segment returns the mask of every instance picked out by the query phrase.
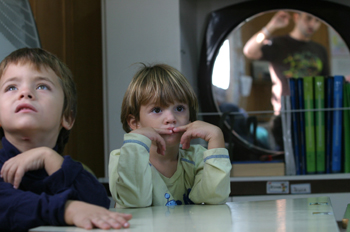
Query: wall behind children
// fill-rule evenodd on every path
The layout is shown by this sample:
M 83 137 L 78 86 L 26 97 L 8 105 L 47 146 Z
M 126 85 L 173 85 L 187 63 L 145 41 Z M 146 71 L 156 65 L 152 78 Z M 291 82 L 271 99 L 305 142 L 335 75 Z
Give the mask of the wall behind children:
M 187 77 L 197 93 L 197 69 L 199 61 L 200 50 L 205 30 L 207 17 L 210 12 L 227 6 L 249 0 L 131 0 L 127 1 L 115 0 L 102 0 L 103 48 L 104 92 L 104 124 L 105 146 L 105 167 L 107 167 L 109 152 L 122 146 L 124 133 L 120 120 L 121 102 L 126 89 L 133 75 L 140 66 L 132 65 L 137 62 L 152 63 L 164 62 L 177 68 Z M 328 0 L 330 1 L 350 6 L 350 2 L 346 0 Z M 251 0 L 253 5 L 257 0 Z M 105 171 L 107 177 L 107 169 Z
M 104 159 L 103 118 L 102 57 L 101 20 L 101 0 L 52 0 L 48 1 L 38 0 L 29 0 L 37 26 L 37 28 L 41 42 L 43 48 L 53 53 L 66 63 L 73 73 L 78 92 L 78 113 L 75 124 L 71 132 L 69 141 L 64 152 L 65 155 L 70 155 L 75 159 L 82 162 L 92 169 L 96 176 L 101 177 L 105 176 Z

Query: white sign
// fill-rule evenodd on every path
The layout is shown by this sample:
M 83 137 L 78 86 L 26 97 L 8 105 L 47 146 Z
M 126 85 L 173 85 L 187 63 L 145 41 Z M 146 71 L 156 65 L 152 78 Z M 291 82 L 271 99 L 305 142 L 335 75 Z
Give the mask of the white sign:
M 291 194 L 310 194 L 311 192 L 311 185 L 308 183 L 304 183 L 306 184 L 292 184 L 291 187 Z
M 267 184 L 267 194 L 288 194 L 289 192 L 289 183 L 288 181 L 278 182 L 272 181 L 268 181 Z

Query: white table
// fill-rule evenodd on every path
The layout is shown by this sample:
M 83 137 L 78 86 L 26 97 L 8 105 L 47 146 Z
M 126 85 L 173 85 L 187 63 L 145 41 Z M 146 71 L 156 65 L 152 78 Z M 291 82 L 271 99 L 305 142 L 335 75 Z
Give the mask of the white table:
M 170 207 L 162 206 L 144 208 L 124 209 L 111 209 L 119 212 L 132 213 L 134 218 L 130 221 L 131 226 L 127 229 L 122 229 L 118 231 L 136 232 L 140 231 L 165 232 L 206 231 L 210 232 L 217 231 L 223 232 L 228 231 L 237 231 L 248 232 L 252 231 L 269 232 L 305 232 L 309 231 L 318 232 L 334 232 L 339 231 L 333 212 L 331 203 L 329 197 L 314 197 L 312 198 L 284 199 L 267 201 L 229 202 L 224 205 L 190 205 Z M 42 226 L 29 231 L 86 231 L 86 230 L 74 227 L 58 227 Z M 105 231 L 96 229 L 92 231 Z

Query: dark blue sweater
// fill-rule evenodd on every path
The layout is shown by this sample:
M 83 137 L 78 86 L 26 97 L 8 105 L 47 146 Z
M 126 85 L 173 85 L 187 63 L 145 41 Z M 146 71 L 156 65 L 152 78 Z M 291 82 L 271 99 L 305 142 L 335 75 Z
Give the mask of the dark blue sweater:
M 64 214 L 65 204 L 67 200 L 78 200 L 108 208 L 110 203 L 106 190 L 102 184 L 100 184 L 96 178 L 88 172 L 84 170 L 81 164 L 72 160 L 69 156 L 65 156 L 61 169 L 49 176 L 44 169 L 34 171 L 30 171 L 25 174 L 18 189 L 14 189 L 12 185 L 3 181 L 0 177 L 0 231 L 27 231 L 31 228 L 43 225 L 66 225 L 64 218 Z M 0 171 L 5 161 L 21 153 L 10 143 L 3 137 L 2 141 L 3 149 L 0 150 Z

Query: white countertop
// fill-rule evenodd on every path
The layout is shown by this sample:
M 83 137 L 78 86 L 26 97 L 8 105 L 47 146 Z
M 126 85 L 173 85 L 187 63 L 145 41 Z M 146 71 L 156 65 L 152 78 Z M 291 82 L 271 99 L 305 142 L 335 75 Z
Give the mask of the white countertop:
M 136 232 L 141 231 L 163 232 L 206 231 L 210 232 L 217 231 L 221 232 L 230 231 L 237 231 L 248 232 L 252 231 L 271 232 L 293 232 L 298 231 L 334 232 L 339 231 L 334 215 L 331 203 L 329 197 L 312 197 L 310 198 L 285 199 L 266 201 L 229 202 L 224 205 L 190 205 L 170 207 L 160 206 L 144 208 L 122 209 L 111 209 L 119 212 L 132 213 L 134 218 L 130 221 L 130 228 L 118 230 L 121 231 Z M 42 226 L 29 231 L 88 231 L 75 227 L 64 227 Z M 94 229 L 93 231 L 106 231 L 104 230 Z

